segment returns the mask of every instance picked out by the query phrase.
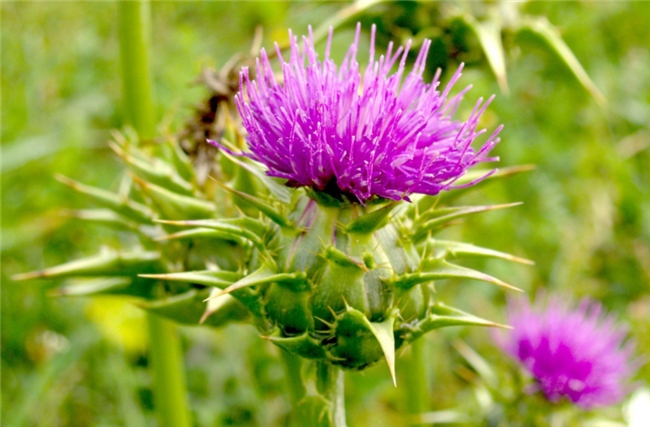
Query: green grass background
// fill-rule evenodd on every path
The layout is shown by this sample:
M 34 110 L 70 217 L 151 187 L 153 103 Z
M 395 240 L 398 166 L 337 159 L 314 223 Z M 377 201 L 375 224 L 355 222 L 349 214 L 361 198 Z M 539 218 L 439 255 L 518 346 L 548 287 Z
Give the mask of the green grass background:
M 142 312 L 123 301 L 105 297 L 92 299 L 50 298 L 47 293 L 57 282 L 11 282 L 11 275 L 54 265 L 95 252 L 99 243 L 117 247 L 123 236 L 65 219 L 62 210 L 86 207 L 83 199 L 52 179 L 56 172 L 103 188 L 115 188 L 122 166 L 106 145 L 111 129 L 122 126 L 117 30 L 117 5 L 112 2 L 2 2 L 2 18 L 2 185 L 2 426 L 133 426 L 154 424 Z M 603 107 L 597 105 L 560 61 L 534 38 L 522 34 L 507 40 L 509 96 L 501 93 L 480 52 L 464 54 L 468 66 L 459 86 L 474 84 L 464 108 L 470 108 L 471 99 L 497 93 L 485 125 L 506 124 L 497 151 L 503 165 L 536 164 L 536 170 L 475 191 L 458 202 L 484 204 L 523 201 L 524 205 L 472 218 L 446 235 L 535 260 L 533 268 L 496 261 L 466 262 L 526 290 L 532 298 L 540 288 L 574 297 L 593 296 L 629 324 L 640 355 L 650 354 L 650 54 L 646 31 L 650 26 L 650 8 L 647 2 L 606 2 L 532 2 L 520 6 L 524 13 L 548 16 L 609 102 Z M 206 92 L 193 83 L 203 66 L 220 66 L 234 53 L 249 50 L 255 25 L 264 25 L 266 46 L 285 37 L 288 26 L 298 34 L 339 10 L 345 3 L 269 2 L 156 2 L 152 4 L 152 63 L 157 113 L 162 129 L 177 130 Z M 289 407 L 283 396 L 282 372 L 273 347 L 258 338 L 251 327 L 232 326 L 220 331 L 182 327 L 191 404 L 196 426 L 268 426 L 284 424 Z M 433 382 L 432 409 L 449 409 L 467 395 L 468 385 L 457 373 L 463 362 L 449 343 L 461 336 L 494 365 L 505 363 L 485 330 L 450 330 L 429 336 Z M 381 364 L 365 372 L 347 375 L 349 425 L 401 425 L 404 404 L 398 390 L 393 388 L 385 365 Z M 443 282 L 438 287 L 446 300 L 487 318 L 504 321 L 504 291 L 479 283 Z M 341 47 L 350 39 L 353 24 L 337 32 Z M 642 382 L 650 383 L 650 369 L 646 365 L 638 375 Z M 371 9 L 364 23 L 382 14 Z

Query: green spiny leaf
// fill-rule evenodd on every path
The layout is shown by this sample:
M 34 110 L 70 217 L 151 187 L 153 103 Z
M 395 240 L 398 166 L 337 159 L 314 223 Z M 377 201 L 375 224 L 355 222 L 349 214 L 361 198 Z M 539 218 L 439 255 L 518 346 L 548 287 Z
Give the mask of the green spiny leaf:
M 544 17 L 528 17 L 523 18 L 518 32 L 526 31 L 530 32 L 544 42 L 566 65 L 578 80 L 583 87 L 596 101 L 599 105 L 604 106 L 607 104 L 607 100 L 598 89 L 586 72 L 575 55 L 559 34 L 558 30 Z
M 215 287 L 220 289 L 224 289 L 236 282 L 241 278 L 241 274 L 229 271 L 213 270 L 204 270 L 200 271 L 181 272 L 164 274 L 141 274 L 140 277 L 160 280 L 173 281 L 177 281 Z
M 291 194 L 288 188 L 280 184 L 273 178 L 266 175 L 259 167 L 260 166 L 252 165 L 245 161 L 239 159 L 231 155 L 224 150 L 223 149 L 220 153 L 236 164 L 250 172 L 260 180 L 270 192 L 274 196 L 280 201 L 285 204 L 289 204 L 291 201 Z
M 191 219 L 208 218 L 214 216 L 216 212 L 216 207 L 214 203 L 208 201 L 182 195 L 176 193 L 151 183 L 144 181 L 137 176 L 133 176 L 134 181 L 139 185 L 142 190 L 152 201 L 155 208 L 159 214 L 166 218 L 173 219 L 180 219 L 187 218 Z
M 258 198 L 253 196 L 229 187 L 217 181 L 215 181 L 218 185 L 227 191 L 236 196 L 257 209 L 263 214 L 281 227 L 294 228 L 293 224 L 290 221 L 282 212 Z
M 425 319 L 419 322 L 415 326 L 408 324 L 403 324 L 399 331 L 402 338 L 410 342 L 420 337 L 431 330 L 453 326 L 469 326 L 508 327 L 478 317 L 439 302 L 430 308 L 429 313 Z
M 87 279 L 75 278 L 65 281 L 63 286 L 56 288 L 48 293 L 52 296 L 72 296 L 118 295 L 148 299 L 155 299 L 159 293 L 159 281 L 136 277 L 99 277 L 97 278 Z
M 56 179 L 75 190 L 88 196 L 94 202 L 100 205 L 108 208 L 128 218 L 130 218 L 140 223 L 151 223 L 152 212 L 145 206 L 111 192 L 101 189 L 85 185 L 57 173 Z
M 393 327 L 396 314 L 396 310 L 392 314 L 387 317 L 384 321 L 379 323 L 375 322 L 369 322 L 370 328 L 381 347 L 385 357 L 394 384 L 396 387 L 395 362 L 395 341 Z
M 119 230 L 130 231 L 137 231 L 139 225 L 118 214 L 114 211 L 109 209 L 93 209 L 91 210 L 84 210 L 64 211 L 64 215 L 68 216 L 72 218 L 79 219 Z
M 483 206 L 455 207 L 444 208 L 432 210 L 422 215 L 420 218 L 416 219 L 414 227 L 416 231 L 413 240 L 416 242 L 420 242 L 430 234 L 434 234 L 452 221 L 473 214 L 516 206 L 522 203 L 510 203 L 508 204 Z
M 241 246 L 246 246 L 246 240 L 242 238 L 239 234 L 235 234 L 228 232 L 207 228 L 196 228 L 194 229 L 184 230 L 179 232 L 163 236 L 157 239 L 158 241 L 171 240 L 207 240 L 209 241 L 214 240 L 231 241 Z
M 502 91 L 507 94 L 509 92 L 507 84 L 505 56 L 501 35 L 502 27 L 499 18 L 495 16 L 490 17 L 488 20 L 479 22 L 471 14 L 467 13 L 461 16 L 465 23 L 472 29 L 480 43 L 485 55 L 492 70 Z
M 453 343 L 454 347 L 476 371 L 490 388 L 494 388 L 498 387 L 498 379 L 494 369 L 492 369 L 486 360 L 482 357 L 463 341 L 459 339 Z
M 302 357 L 313 359 L 322 359 L 326 357 L 325 352 L 320 341 L 310 336 L 308 332 L 306 332 L 300 335 L 289 337 L 282 337 L 280 331 L 276 329 L 275 333 L 268 337 L 263 337 L 277 346 L 291 353 L 300 355 Z
M 449 263 L 442 259 L 429 259 L 422 262 L 422 272 L 408 273 L 388 279 L 389 283 L 403 289 L 409 289 L 416 285 L 437 280 L 454 278 L 471 279 L 483 281 L 507 288 L 512 290 L 521 291 L 521 290 L 489 275 L 475 270 Z
M 143 309 L 168 318 L 182 324 L 194 325 L 198 325 L 202 318 L 202 314 L 205 306 L 204 300 L 208 297 L 209 290 L 191 290 L 184 293 L 166 298 L 139 304 Z M 232 299 L 232 304 L 227 308 L 229 316 L 216 316 L 208 318 L 206 324 L 212 326 L 221 326 L 232 321 L 241 321 L 247 318 L 248 314 L 247 310 L 236 301 Z
M 114 143 L 108 142 L 111 147 L 127 164 L 134 174 L 147 181 L 182 195 L 189 196 L 193 196 L 193 186 L 188 182 L 181 178 L 171 166 L 156 158 L 144 161 L 130 154 Z
M 157 220 L 156 222 L 164 224 L 179 226 L 185 226 L 205 228 L 216 230 L 235 237 L 239 236 L 248 240 L 257 246 L 262 251 L 266 250 L 262 237 L 265 233 L 267 229 L 265 225 L 250 218 L 239 218 L 234 220 L 193 220 L 179 221 Z M 265 232 L 260 235 L 263 230 Z
M 480 247 L 470 244 L 460 242 L 432 239 L 426 243 L 426 252 L 431 254 L 434 258 L 443 259 L 450 257 L 458 257 L 467 256 L 486 257 L 497 258 L 520 263 L 529 265 L 533 265 L 535 262 L 502 252 Z
M 444 192 L 438 195 L 439 200 L 447 204 L 470 192 L 495 182 L 503 178 L 506 178 L 518 174 L 531 171 L 535 169 L 536 165 L 520 165 L 516 166 L 500 168 L 488 176 L 485 176 L 493 170 L 477 169 L 473 169 L 469 171 L 455 182 L 455 185 L 462 185 L 467 184 L 483 177 L 485 177 L 482 181 L 467 187 L 457 188 L 450 191 Z M 431 203 L 427 200 L 435 198 L 425 197 L 419 200 L 425 203 Z M 426 207 L 420 207 L 420 212 L 427 211 Z
M 73 261 L 43 270 L 39 271 L 16 275 L 12 280 L 24 280 L 38 278 L 57 278 L 76 277 L 125 276 L 135 276 L 139 273 L 151 273 L 164 271 L 158 252 L 145 252 L 141 251 L 123 252 L 110 249 L 104 249 L 97 255 Z
M 217 288 L 210 290 L 209 300 L 206 308 L 199 322 L 200 324 L 204 324 L 215 327 L 220 326 L 232 321 L 246 321 L 250 316 L 250 314 L 244 306 L 233 297 L 230 295 L 223 295 L 219 298 L 210 298 L 220 292 L 220 291 Z
M 265 284 L 276 283 L 280 284 L 285 283 L 291 287 L 295 286 L 296 282 L 306 282 L 306 276 L 304 272 L 284 273 L 277 273 L 266 265 L 263 265 L 261 268 L 242 278 L 225 289 L 219 294 L 217 296 L 224 294 L 231 293 L 237 290 L 248 287 Z
M 111 293 L 122 290 L 131 284 L 131 278 L 127 277 L 113 277 L 109 278 L 101 278 L 79 281 L 73 281 L 55 289 L 47 293 L 51 296 L 86 296 Z
M 195 182 L 195 173 L 191 161 L 188 157 L 182 150 L 178 142 L 172 139 L 165 145 L 169 147 L 169 157 L 173 165 L 174 169 L 180 176 L 184 180 L 188 182 Z

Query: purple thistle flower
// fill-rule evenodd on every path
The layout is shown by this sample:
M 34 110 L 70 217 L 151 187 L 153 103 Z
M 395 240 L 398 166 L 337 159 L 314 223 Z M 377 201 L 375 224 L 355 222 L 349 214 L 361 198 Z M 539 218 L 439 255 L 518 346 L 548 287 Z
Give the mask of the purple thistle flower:
M 329 56 L 332 39 L 331 27 L 323 61 L 319 60 L 315 50 L 311 28 L 300 49 L 298 39 L 290 33 L 290 62 L 285 62 L 276 43 L 276 49 L 282 68 L 282 85 L 276 78 L 264 49 L 256 64 L 256 80 L 252 81 L 245 67 L 240 74 L 241 92 L 234 98 L 248 134 L 248 157 L 266 165 L 268 175 L 287 179 L 288 186 L 305 186 L 354 201 L 364 202 L 376 196 L 398 200 L 407 199 L 410 193 L 435 194 L 455 187 L 454 182 L 476 163 L 499 160 L 486 156 L 498 141 L 499 126 L 476 153 L 470 144 L 486 130 L 477 130 L 479 118 L 491 101 L 478 100 L 467 121 L 452 120 L 452 116 L 469 87 L 447 100 L 450 90 L 461 74 L 461 65 L 443 92 L 438 91 L 440 69 L 431 84 L 424 83 L 422 77 L 431 41 L 425 40 L 411 72 L 402 80 L 410 44 L 393 52 L 393 44 L 389 44 L 387 53 L 376 60 L 374 48 L 375 26 L 372 27 L 368 67 L 362 75 L 356 59 L 360 29 L 357 24 L 356 37 L 339 68 Z M 397 71 L 390 73 L 396 63 Z
M 546 397 L 552 402 L 558 402 L 563 396 L 584 409 L 619 403 L 631 389 L 628 381 L 638 367 L 638 363 L 630 360 L 635 345 L 626 339 L 627 329 L 616 325 L 615 316 L 604 314 L 602 306 L 597 302 L 585 298 L 574 309 L 567 301 L 557 297 L 551 297 L 545 306 L 542 297 L 532 306 L 524 300 L 508 302 L 509 322 L 515 329 L 497 336 L 498 345 L 514 359 L 520 362 L 533 376 Z

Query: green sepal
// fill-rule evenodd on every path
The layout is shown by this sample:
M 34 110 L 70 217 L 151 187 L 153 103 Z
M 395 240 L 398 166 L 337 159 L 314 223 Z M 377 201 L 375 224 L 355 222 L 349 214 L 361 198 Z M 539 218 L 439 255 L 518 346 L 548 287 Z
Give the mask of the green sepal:
M 413 237 L 414 242 L 418 243 L 425 239 L 429 235 L 434 234 L 443 229 L 446 225 L 452 221 L 469 215 L 494 210 L 507 208 L 519 205 L 522 203 L 511 203 L 507 204 L 482 206 L 458 207 L 450 207 L 431 210 L 417 218 L 414 225 L 415 233 Z
M 134 174 L 146 181 L 164 188 L 176 193 L 187 196 L 193 196 L 193 188 L 192 184 L 186 181 L 168 164 L 156 158 L 149 159 L 149 161 L 145 161 L 137 157 L 130 154 L 117 144 L 109 142 L 109 146 L 116 152 L 118 156 L 124 160 Z
M 224 289 L 231 285 L 241 278 L 241 274 L 232 271 L 212 270 L 204 270 L 200 271 L 180 272 L 175 273 L 159 274 L 142 274 L 138 276 L 151 279 L 170 281 L 174 281 L 197 284 Z
M 135 276 L 140 273 L 155 273 L 164 271 L 161 259 L 161 255 L 157 252 L 147 252 L 141 251 L 123 252 L 105 248 L 99 254 L 89 257 L 80 259 L 39 271 L 21 274 L 14 276 L 12 280 L 24 280 L 38 278 L 96 277 L 107 276 Z
M 430 307 L 427 315 L 423 320 L 419 321 L 414 325 L 409 323 L 403 325 L 395 332 L 398 336 L 398 347 L 401 341 L 405 341 L 410 342 L 420 337 L 430 331 L 436 329 L 453 326 L 476 326 L 499 327 L 508 327 L 478 317 L 439 302 Z
M 522 258 L 506 253 L 461 242 L 432 239 L 426 242 L 426 253 L 432 255 L 434 258 L 445 259 L 449 257 L 485 257 L 496 258 L 529 265 L 534 265 L 533 261 Z
M 146 310 L 170 319 L 182 324 L 193 325 L 199 325 L 205 305 L 204 301 L 209 295 L 209 290 L 191 290 L 184 293 L 166 298 L 139 304 L 140 307 Z M 232 299 L 232 304 L 226 309 L 227 313 L 225 316 L 211 316 L 207 318 L 203 324 L 215 327 L 221 326 L 232 321 L 242 321 L 248 319 L 248 311 L 240 304 L 236 301 Z
M 471 279 L 487 282 L 513 290 L 520 291 L 521 290 L 482 272 L 453 264 L 441 259 L 425 259 L 421 265 L 422 272 L 408 273 L 387 279 L 390 284 L 401 289 L 409 289 L 416 285 L 437 280 L 454 278 Z
M 143 180 L 136 176 L 133 176 L 134 181 L 139 185 L 143 192 L 151 199 L 154 209 L 164 218 L 173 220 L 209 218 L 214 216 L 216 212 L 216 207 L 214 203 L 208 201 L 182 195 L 168 190 L 159 186 Z
M 281 348 L 293 354 L 295 354 L 308 359 L 324 359 L 326 354 L 320 340 L 311 337 L 308 332 L 306 332 L 300 335 L 289 337 L 283 337 L 280 330 L 276 329 L 272 335 L 264 338 Z
M 55 176 L 58 181 L 87 196 L 95 203 L 101 206 L 111 209 L 117 213 L 133 220 L 139 223 L 150 223 L 152 218 L 152 212 L 147 206 L 140 204 L 111 192 L 80 183 L 62 175 L 58 174 Z

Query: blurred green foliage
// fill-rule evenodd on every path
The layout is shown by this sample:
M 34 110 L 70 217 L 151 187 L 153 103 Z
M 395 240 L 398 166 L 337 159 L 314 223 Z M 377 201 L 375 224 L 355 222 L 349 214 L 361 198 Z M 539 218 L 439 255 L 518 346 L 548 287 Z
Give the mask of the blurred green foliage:
M 523 206 L 478 216 L 446 232 L 449 236 L 535 260 L 535 267 L 476 260 L 474 266 L 526 290 L 532 298 L 540 288 L 575 297 L 592 295 L 630 324 L 641 354 L 650 354 L 650 53 L 644 29 L 650 28 L 650 9 L 642 2 L 535 2 L 520 4 L 520 12 L 549 18 L 608 101 L 601 108 L 555 55 L 531 33 L 503 33 L 510 94 L 503 96 L 473 33 L 460 22 L 447 28 L 433 27 L 446 3 L 427 6 L 425 15 L 416 1 L 374 5 L 336 31 L 334 49 L 346 46 L 357 18 L 365 25 L 376 21 L 383 38 L 433 37 L 435 41 L 429 64 L 454 69 L 461 60 L 469 64 L 459 85 L 474 84 L 461 115 L 471 108 L 469 99 L 498 93 L 484 125 L 506 124 L 497 152 L 501 165 L 536 164 L 534 171 L 492 184 L 458 201 L 469 204 L 524 202 Z M 1 3 L 2 10 L 2 374 L 2 424 L 11 426 L 150 425 L 153 419 L 141 312 L 119 299 L 49 298 L 48 291 L 55 283 L 11 282 L 10 276 L 94 253 L 99 243 L 116 246 L 125 236 L 65 219 L 63 208 L 86 208 L 83 198 L 53 180 L 55 171 L 89 184 L 115 189 L 121 165 L 105 144 L 111 129 L 121 126 L 116 4 L 108 2 L 40 3 Z M 274 40 L 286 41 L 286 27 L 301 35 L 309 24 L 316 26 L 345 6 L 341 3 L 259 2 L 249 8 L 235 2 L 153 2 L 152 58 L 157 111 L 161 133 L 177 131 L 206 92 L 192 83 L 204 65 L 220 67 L 233 53 L 249 50 L 256 25 L 264 26 L 266 47 Z M 284 425 L 288 408 L 276 349 L 256 337 L 251 327 L 231 326 L 222 331 L 183 327 L 191 405 L 197 426 L 251 426 Z M 491 363 L 506 364 L 485 330 L 456 329 L 433 334 L 426 343 L 431 353 L 432 409 L 449 409 L 470 395 L 464 362 L 449 343 L 461 336 Z M 384 365 L 347 375 L 349 425 L 405 425 L 400 389 L 393 388 Z M 487 318 L 503 321 L 504 292 L 487 285 L 464 286 L 458 281 L 438 284 L 447 301 Z M 650 369 L 646 364 L 639 376 L 650 383 Z

